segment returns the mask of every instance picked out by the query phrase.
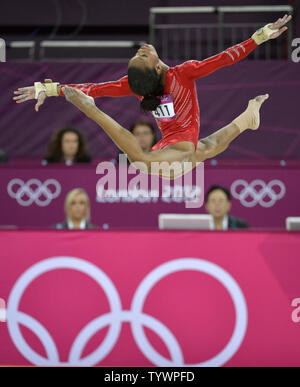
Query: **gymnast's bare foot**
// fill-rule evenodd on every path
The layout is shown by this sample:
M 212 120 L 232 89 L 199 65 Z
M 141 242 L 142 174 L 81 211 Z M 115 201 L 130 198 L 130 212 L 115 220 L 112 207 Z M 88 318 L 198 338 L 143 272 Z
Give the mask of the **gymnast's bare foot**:
M 249 101 L 247 109 L 239 116 L 232 122 L 237 125 L 239 128 L 241 132 L 247 129 L 257 130 L 259 128 L 260 124 L 260 109 L 263 103 L 269 98 L 269 94 L 264 94 L 266 95 L 261 95 Z
M 94 99 L 92 97 L 88 96 L 81 91 L 71 87 L 65 86 L 63 90 L 66 100 L 70 102 L 77 107 L 83 112 L 87 114 L 89 113 L 89 112 L 95 105 Z

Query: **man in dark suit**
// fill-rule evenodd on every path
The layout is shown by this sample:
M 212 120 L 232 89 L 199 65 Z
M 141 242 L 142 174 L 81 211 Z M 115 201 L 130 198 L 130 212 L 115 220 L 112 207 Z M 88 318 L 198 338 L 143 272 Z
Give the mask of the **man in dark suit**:
M 219 185 L 215 185 L 210 188 L 206 194 L 205 199 L 205 204 L 207 212 L 212 215 L 213 219 L 212 229 L 215 230 L 241 229 L 249 228 L 247 222 L 241 219 L 228 215 L 231 208 L 231 199 L 230 192 L 226 188 Z
M 6 154 L 4 150 L 0 149 L 0 163 L 7 163 L 9 159 L 7 154 Z

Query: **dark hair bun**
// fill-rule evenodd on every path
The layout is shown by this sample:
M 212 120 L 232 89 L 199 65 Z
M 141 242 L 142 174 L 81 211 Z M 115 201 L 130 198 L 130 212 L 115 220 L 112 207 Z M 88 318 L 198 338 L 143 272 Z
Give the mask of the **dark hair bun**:
M 161 83 L 160 76 L 154 68 L 150 69 L 141 69 L 132 66 L 128 68 L 128 82 L 131 90 L 136 94 L 144 97 L 141 103 L 141 109 L 145 111 L 155 111 L 162 101 L 156 97 L 163 95 L 164 91 L 164 87 Z
M 145 111 L 155 111 L 158 107 L 160 105 L 161 101 L 158 97 L 152 96 L 145 96 L 141 102 L 141 108 Z

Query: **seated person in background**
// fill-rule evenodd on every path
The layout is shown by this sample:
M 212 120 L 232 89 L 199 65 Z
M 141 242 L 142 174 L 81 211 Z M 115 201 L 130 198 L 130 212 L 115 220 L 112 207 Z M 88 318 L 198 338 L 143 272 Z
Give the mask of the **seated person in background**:
M 81 132 L 74 128 L 70 127 L 66 127 L 59 130 L 54 133 L 50 142 L 49 147 L 48 153 L 44 161 L 46 163 L 64 163 L 68 165 L 75 163 L 89 163 L 91 160 L 91 158 L 88 154 L 87 149 L 86 140 L 84 136 Z
M 231 199 L 230 192 L 224 187 L 217 185 L 211 186 L 206 194 L 205 199 L 205 203 L 207 212 L 213 217 L 213 230 L 223 230 L 244 228 L 248 228 L 248 224 L 243 220 L 234 217 L 229 215 L 229 212 L 231 208 Z
M 130 130 L 137 139 L 139 143 L 139 144 L 144 152 L 150 152 L 152 147 L 157 141 L 154 127 L 150 121 L 143 119 L 139 119 L 135 121 Z M 122 155 L 122 152 L 118 153 Z M 118 159 L 117 162 L 119 161 Z
M 89 222 L 90 218 L 90 201 L 86 191 L 80 188 L 76 188 L 78 189 L 74 189 L 67 194 L 65 201 L 65 206 L 66 221 L 56 224 L 55 229 L 79 229 L 83 230 L 88 229 L 94 229 L 98 228 Z
M 156 137 L 154 126 L 150 123 L 152 122 L 142 119 L 138 119 L 132 126 L 130 130 L 134 135 L 137 139 L 141 147 L 144 152 L 150 152 L 153 145 L 157 142 Z

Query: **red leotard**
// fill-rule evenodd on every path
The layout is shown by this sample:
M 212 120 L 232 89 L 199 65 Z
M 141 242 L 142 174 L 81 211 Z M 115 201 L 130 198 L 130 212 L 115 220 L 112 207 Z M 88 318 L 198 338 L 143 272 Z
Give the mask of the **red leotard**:
M 164 93 L 172 96 L 174 105 L 174 109 L 176 116 L 168 122 L 162 122 L 157 119 L 155 119 L 162 133 L 162 138 L 158 143 L 153 146 L 152 150 L 161 149 L 167 146 L 178 142 L 185 141 L 193 142 L 196 148 L 199 134 L 199 124 L 200 122 L 199 109 L 195 80 L 210 74 L 215 71 L 223 67 L 231 65 L 238 62 L 243 59 L 258 46 L 251 38 L 226 50 L 219 54 L 206 59 L 202 61 L 191 60 L 169 69 L 166 74 L 166 83 Z M 71 84 L 67 85 L 81 90 L 88 95 L 94 97 L 119 97 L 123 96 L 134 95 L 129 86 L 127 76 L 126 76 L 117 81 L 100 83 Z M 64 95 L 62 89 L 61 87 L 61 95 Z M 141 101 L 142 97 L 137 96 Z

